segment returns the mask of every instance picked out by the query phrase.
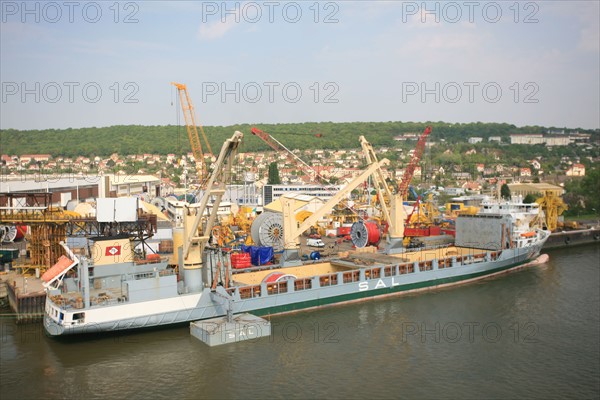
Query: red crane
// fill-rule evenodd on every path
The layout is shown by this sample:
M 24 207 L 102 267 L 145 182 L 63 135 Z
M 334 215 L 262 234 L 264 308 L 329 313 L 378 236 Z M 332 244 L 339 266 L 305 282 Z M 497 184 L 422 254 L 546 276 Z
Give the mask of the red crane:
M 302 170 L 310 176 L 314 173 L 317 180 L 324 180 L 317 171 L 313 167 L 309 165 L 297 156 L 280 142 L 276 139 L 267 133 L 253 126 L 251 129 L 252 134 L 258 137 L 264 141 L 268 145 L 276 151 L 280 152 L 280 151 L 284 150 L 296 160 L 300 162 L 300 166 Z M 322 137 L 322 134 L 315 134 L 315 137 Z
M 407 167 L 400 183 L 398 186 L 398 193 L 402 196 L 403 200 L 405 198 L 416 167 L 420 160 L 424 151 L 427 138 L 432 130 L 431 126 L 427 126 L 418 141 L 410 161 Z

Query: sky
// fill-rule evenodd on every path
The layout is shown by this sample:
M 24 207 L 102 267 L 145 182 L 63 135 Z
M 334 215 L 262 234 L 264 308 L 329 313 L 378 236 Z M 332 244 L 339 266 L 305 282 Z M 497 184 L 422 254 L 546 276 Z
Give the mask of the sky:
M 600 1 L 466 1 L 462 2 L 358 1 L 271 1 L 205 2 L 115 1 L 30 2 L 0 0 L 0 78 L 1 84 L 0 129 L 57 129 L 119 125 L 167 125 L 184 124 L 173 82 L 185 83 L 195 108 L 197 121 L 206 126 L 268 123 L 382 121 L 504 122 L 521 126 L 531 125 L 592 129 L 600 129 Z

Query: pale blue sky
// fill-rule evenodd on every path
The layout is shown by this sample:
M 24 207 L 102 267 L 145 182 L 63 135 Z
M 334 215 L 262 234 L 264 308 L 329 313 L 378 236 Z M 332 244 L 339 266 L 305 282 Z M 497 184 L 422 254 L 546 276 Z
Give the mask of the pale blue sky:
M 171 80 L 186 83 L 196 108 L 198 120 L 205 125 L 323 121 L 389 121 L 506 122 L 518 125 L 600 128 L 599 1 L 479 2 L 427 2 L 425 7 L 433 13 L 424 13 L 423 3 L 394 1 L 282 2 L 75 2 L 71 23 L 68 7 L 62 3 L 28 2 L 24 11 L 22 2 L 2 1 L 0 28 L 1 128 L 36 129 L 136 124 L 149 125 L 177 124 Z M 123 23 L 127 16 L 133 23 Z

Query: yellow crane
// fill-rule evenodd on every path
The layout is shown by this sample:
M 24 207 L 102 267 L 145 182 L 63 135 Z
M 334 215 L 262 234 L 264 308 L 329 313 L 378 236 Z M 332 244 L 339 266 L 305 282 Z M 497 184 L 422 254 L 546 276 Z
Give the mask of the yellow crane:
M 568 207 L 561 198 L 551 191 L 545 191 L 544 196 L 536 200 L 542 210 L 543 210 L 545 218 L 545 223 L 548 230 L 553 231 L 557 230 L 558 224 L 558 218 Z
M 195 160 L 199 183 L 202 183 L 207 175 L 207 170 L 201 142 L 198 133 L 197 126 L 199 126 L 209 154 L 212 155 L 212 150 L 202 126 L 196 123 L 194 108 L 190 97 L 188 93 L 186 85 L 181 83 L 171 82 L 177 89 L 180 98 L 180 102 L 184 116 L 188 135 L 193 155 Z

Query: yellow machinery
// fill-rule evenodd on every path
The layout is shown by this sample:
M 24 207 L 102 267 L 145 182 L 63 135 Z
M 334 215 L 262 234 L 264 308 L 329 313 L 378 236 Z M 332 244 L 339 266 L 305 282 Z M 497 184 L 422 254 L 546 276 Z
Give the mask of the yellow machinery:
M 439 210 L 437 208 L 433 199 L 433 194 L 429 193 L 427 199 L 425 202 L 418 201 L 415 206 L 412 213 L 407 217 L 407 226 L 412 227 L 427 227 L 435 224 L 436 220 L 439 218 L 440 214 Z
M 423 203 L 424 211 L 427 216 L 429 220 L 433 222 L 440 217 L 440 212 L 437 207 L 434 200 L 433 199 L 433 194 L 429 193 L 427 197 L 427 200 Z
M 216 244 L 220 247 L 228 246 L 229 245 L 236 240 L 236 238 L 233 232 L 229 226 L 224 224 L 213 227 L 212 232 L 213 239 L 216 240 Z
M 181 107 L 184 115 L 188 136 L 195 161 L 199 182 L 202 184 L 207 174 L 207 170 L 201 143 L 198 135 L 197 126 L 199 126 L 204 140 L 209 153 L 212 155 L 212 151 L 202 126 L 196 124 L 194 109 L 185 84 L 183 84 L 172 82 L 172 83 L 177 89 L 179 94 Z
M 315 224 L 304 233 L 306 235 L 316 235 L 325 236 L 325 228 L 321 227 L 316 221 Z M 306 210 L 302 210 L 295 214 L 295 218 L 299 226 L 303 222 L 313 214 L 312 212 Z
M 460 214 L 468 215 L 472 215 L 476 214 L 479 210 L 479 208 L 475 206 L 466 206 L 462 203 L 446 203 L 445 210 L 445 216 L 452 219 L 456 218 Z
M 558 224 L 558 218 L 562 213 L 568 209 L 568 206 L 563 202 L 562 198 L 558 197 L 554 192 L 550 191 L 545 191 L 544 196 L 536 200 L 542 210 L 543 210 L 545 218 L 545 224 L 548 230 L 553 231 L 557 230 Z

